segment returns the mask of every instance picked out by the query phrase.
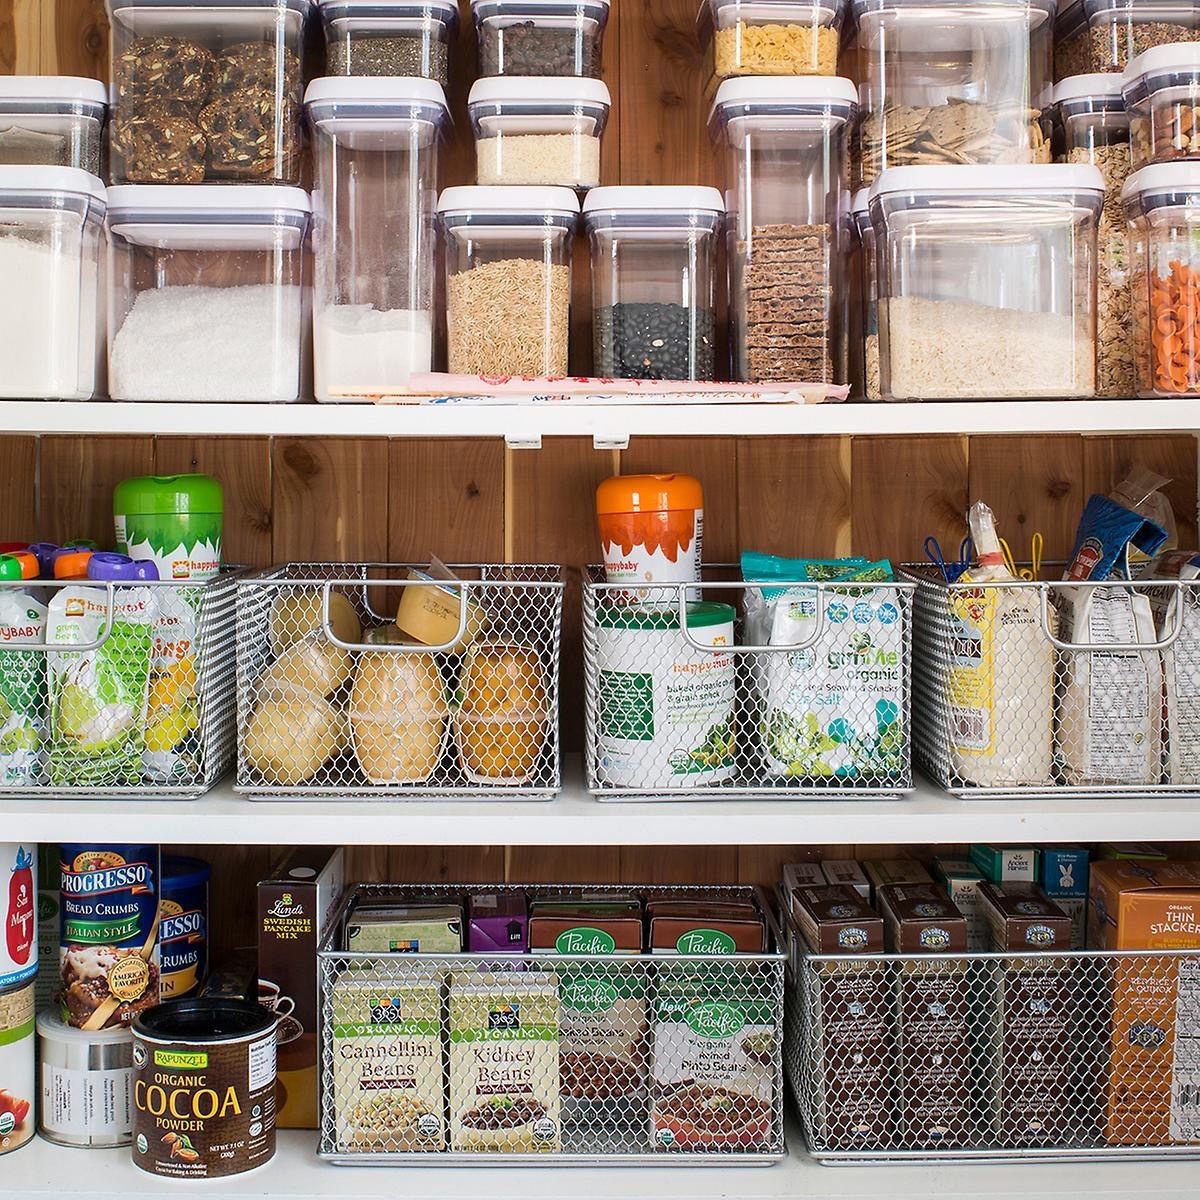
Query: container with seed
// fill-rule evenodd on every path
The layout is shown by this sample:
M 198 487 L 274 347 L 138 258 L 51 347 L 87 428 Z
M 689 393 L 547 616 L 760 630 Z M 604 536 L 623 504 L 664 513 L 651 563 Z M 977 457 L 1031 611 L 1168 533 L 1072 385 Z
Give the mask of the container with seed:
M 1122 77 L 1122 91 L 1131 122 L 1132 164 L 1135 170 L 1150 163 L 1168 162 L 1180 159 L 1200 159 L 1200 43 L 1177 43 L 1151 49 L 1131 62 Z
M 471 5 L 476 31 L 479 55 L 478 72 L 479 77 L 506 76 L 571 76 L 600 77 L 602 40 L 609 13 L 610 0 L 473 0 Z
M 453 0 L 318 0 L 326 43 L 326 74 L 332 76 L 425 77 L 446 86 L 449 78 L 449 49 L 457 33 L 458 9 Z

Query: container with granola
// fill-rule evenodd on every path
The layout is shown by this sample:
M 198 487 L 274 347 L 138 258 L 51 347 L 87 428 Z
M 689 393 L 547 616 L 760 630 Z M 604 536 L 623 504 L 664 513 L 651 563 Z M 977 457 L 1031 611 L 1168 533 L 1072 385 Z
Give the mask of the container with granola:
M 300 169 L 303 36 L 312 0 L 109 0 L 112 54 L 111 74 L 114 109 L 111 128 L 111 175 L 112 183 L 299 182 Z
M 1086 19 L 1086 33 L 1092 71 L 1123 71 L 1131 60 L 1150 49 L 1172 43 L 1200 41 L 1200 8 L 1192 0 L 1084 0 L 1082 5 Z
M 711 74 L 716 80 L 745 75 L 836 75 L 840 35 L 844 16 L 845 0 L 705 0 L 699 15 L 699 31 L 711 54 Z
M 1152 49 L 1134 59 L 1122 75 L 1122 90 L 1130 121 L 1132 164 L 1135 171 L 1146 164 L 1169 162 L 1181 159 L 1200 159 L 1200 43 L 1174 43 Z
M 1050 79 L 1055 0 L 854 0 L 860 102 L 864 111 L 860 127 L 857 165 L 861 182 L 869 185 L 884 168 L 905 165 L 1049 163 L 1050 149 L 1041 124 L 1041 107 Z

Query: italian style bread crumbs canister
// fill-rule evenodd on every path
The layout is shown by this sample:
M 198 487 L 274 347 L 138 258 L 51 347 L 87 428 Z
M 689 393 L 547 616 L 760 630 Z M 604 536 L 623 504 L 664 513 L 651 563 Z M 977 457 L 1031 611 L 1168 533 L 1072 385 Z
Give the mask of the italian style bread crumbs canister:
M 39 1131 L 44 1138 L 62 1145 L 85 1147 L 116 1147 L 130 1144 L 133 1109 L 131 1033 L 126 1027 L 117 1027 L 94 1031 L 78 1030 L 64 1023 L 55 1011 L 42 1011 L 37 1018 L 40 1092 Z
M 4 935 L 0 945 L 0 990 L 22 984 L 36 977 L 38 970 L 38 951 L 36 919 L 37 873 L 36 860 L 37 846 L 33 844 L 0 844 L 0 871 L 4 873 L 0 888 L 0 912 L 3 916 Z
M 184 1178 L 218 1178 L 243 1173 L 269 1162 L 276 1150 L 276 1016 L 258 1004 L 245 1000 L 188 998 L 164 1004 L 140 1014 L 133 1025 L 134 1102 L 133 1161 L 141 1170 L 161 1176 Z
M 207 976 L 208 901 L 211 870 L 209 864 L 200 859 L 166 855 L 163 860 L 162 902 L 159 938 L 161 967 L 160 992 L 162 1000 L 180 999 L 197 992 Z
M 35 1082 L 34 1003 L 35 986 L 32 982 L 0 993 L 0 1155 L 23 1145 L 32 1138 L 35 1126 L 34 1109 Z

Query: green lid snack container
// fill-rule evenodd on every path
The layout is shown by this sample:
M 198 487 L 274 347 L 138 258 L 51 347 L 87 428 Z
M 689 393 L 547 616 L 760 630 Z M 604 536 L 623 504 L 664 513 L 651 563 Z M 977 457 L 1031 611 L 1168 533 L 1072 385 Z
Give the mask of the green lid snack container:
M 131 478 L 120 483 L 114 491 L 114 519 L 117 551 L 136 559 L 154 561 L 161 580 L 203 581 L 215 577 L 220 570 L 223 524 L 223 489 L 217 479 L 201 474 Z

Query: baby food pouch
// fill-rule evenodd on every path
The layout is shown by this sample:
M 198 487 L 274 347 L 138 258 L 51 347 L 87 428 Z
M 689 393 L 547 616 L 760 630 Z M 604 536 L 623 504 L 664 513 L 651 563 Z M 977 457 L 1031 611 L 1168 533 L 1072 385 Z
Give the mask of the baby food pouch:
M 0 589 L 0 782 L 7 786 L 20 786 L 32 783 L 37 772 L 39 751 L 45 730 L 46 712 L 46 655 L 39 651 L 21 651 L 14 646 L 44 643 L 47 611 L 45 605 L 24 590 Z
M 134 785 L 141 780 L 149 677 L 158 602 L 150 587 L 116 587 L 111 594 L 112 634 L 98 648 L 81 652 L 55 651 L 48 654 L 47 674 L 50 710 L 49 775 L 53 784 L 76 786 Z M 110 608 L 110 594 L 106 589 L 81 585 L 58 589 L 50 604 L 46 634 L 48 646 L 94 643 L 102 634 Z

